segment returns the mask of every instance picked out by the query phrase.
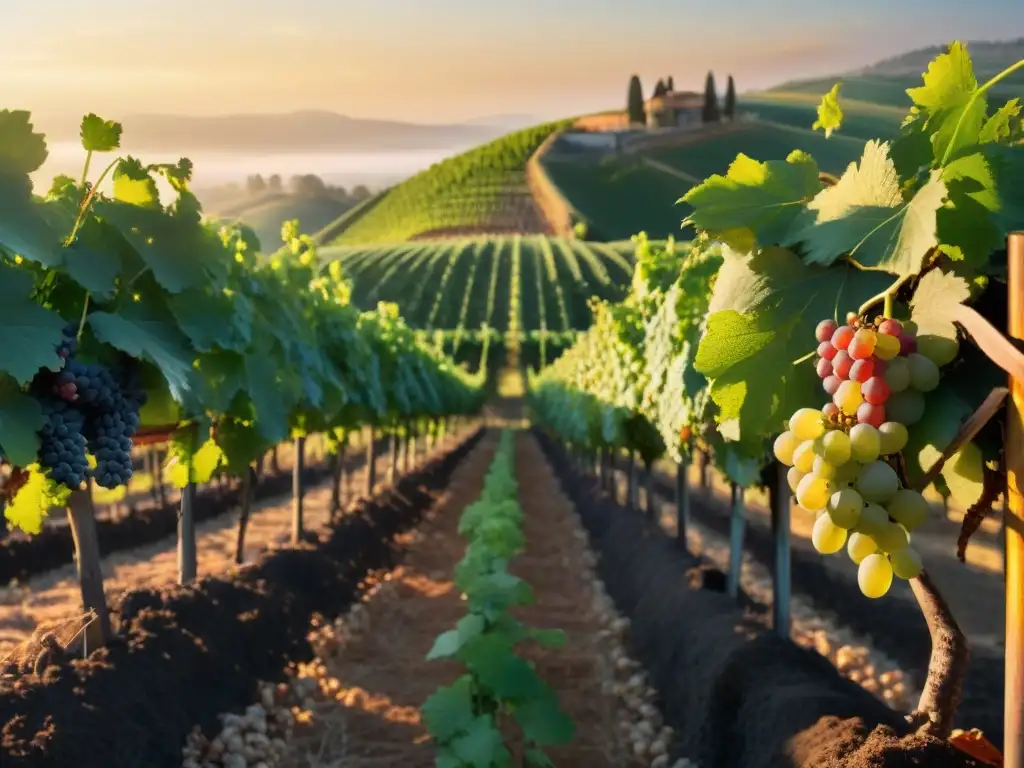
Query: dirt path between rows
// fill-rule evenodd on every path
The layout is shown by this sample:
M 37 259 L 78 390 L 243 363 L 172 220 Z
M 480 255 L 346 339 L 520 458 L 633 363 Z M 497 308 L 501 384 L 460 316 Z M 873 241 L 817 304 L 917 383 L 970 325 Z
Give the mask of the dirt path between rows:
M 483 440 L 456 472 L 446 496 L 428 513 L 422 525 L 401 542 L 411 550 L 402 565 L 384 577 L 380 587 L 364 605 L 359 631 L 323 652 L 321 659 L 300 670 L 300 677 L 315 678 L 318 689 L 289 746 L 289 757 L 281 765 L 291 768 L 338 765 L 348 768 L 427 768 L 434 765 L 434 749 L 420 719 L 419 707 L 440 686 L 450 684 L 461 672 L 454 662 L 426 662 L 425 657 L 438 634 L 453 627 L 466 611 L 459 592 L 451 580 L 454 568 L 466 545 L 456 531 L 462 510 L 478 498 L 498 441 L 496 429 Z M 556 766 L 597 768 L 648 765 L 627 755 L 612 696 L 602 689 L 612 677 L 607 651 L 598 646 L 601 623 L 593 607 L 593 590 L 582 564 L 586 539 L 532 435 L 520 431 L 516 446 L 516 470 L 526 521 L 527 551 L 513 562 L 512 570 L 533 586 L 538 601 L 520 614 L 532 626 L 565 629 L 567 645 L 558 650 L 528 649 L 524 653 L 537 665 L 538 672 L 558 693 L 563 709 L 576 721 L 577 735 L 572 745 L 548 750 Z
M 26 639 L 37 626 L 81 615 L 81 597 L 75 565 L 71 563 L 22 583 L 0 588 L 0 660 L 15 646 Z M 157 543 L 111 554 L 104 558 L 102 568 L 108 604 L 123 591 L 164 586 L 175 582 L 178 574 L 176 537 L 169 537 Z M 238 509 L 232 509 L 196 525 L 198 578 L 219 574 L 233 569 L 237 534 Z M 250 561 L 261 552 L 287 542 L 291 536 L 291 496 L 281 496 L 253 503 L 245 540 L 246 561 Z M 328 480 L 306 489 L 304 505 L 305 528 L 311 532 L 329 523 L 331 488 Z M 362 494 L 365 482 L 365 467 L 361 464 L 349 476 L 353 498 Z M 376 476 L 379 482 L 386 481 L 391 459 L 386 453 L 377 457 Z

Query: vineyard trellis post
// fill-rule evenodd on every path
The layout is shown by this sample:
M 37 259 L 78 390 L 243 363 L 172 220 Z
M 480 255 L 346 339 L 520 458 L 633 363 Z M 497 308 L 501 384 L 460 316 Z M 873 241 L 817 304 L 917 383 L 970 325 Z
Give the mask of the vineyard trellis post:
M 155 450 L 153 462 L 154 466 L 153 471 L 153 480 L 156 486 L 157 492 L 158 502 L 161 509 L 166 506 L 168 502 L 163 474 L 163 452 L 159 447 Z
M 253 493 L 256 481 L 256 472 L 254 467 L 248 466 L 243 474 L 240 493 L 240 502 L 239 523 L 236 542 L 235 563 L 239 565 L 244 564 L 245 536 L 250 515 Z
M 746 521 L 744 499 L 744 489 L 733 481 L 730 488 L 731 497 L 730 520 L 729 561 L 727 584 L 727 591 L 730 597 L 736 599 L 739 595 Z
M 196 492 L 196 484 L 190 480 L 182 490 L 181 495 L 178 523 L 178 585 L 186 585 L 194 582 L 197 575 L 197 553 L 194 508 Z
M 772 460 L 772 469 L 769 473 L 770 482 L 769 489 L 772 528 L 774 539 L 773 586 L 773 628 L 776 633 L 785 638 L 790 637 L 790 625 L 791 571 L 790 490 L 787 477 L 787 468 L 778 461 Z
M 396 421 L 391 432 L 389 440 L 389 466 L 387 478 L 388 484 L 394 484 L 398 475 L 399 460 L 400 454 L 400 441 L 399 428 Z
M 376 432 L 372 424 L 368 430 L 368 441 L 366 457 L 366 479 L 365 494 L 367 498 L 372 497 L 376 483 Z
M 645 512 L 648 518 L 652 520 L 657 520 L 656 505 L 654 487 L 654 472 L 653 461 L 645 462 L 644 475 L 645 499 Z
M 1007 430 L 1004 452 L 1007 483 L 1004 525 L 1006 597 L 1005 618 L 1004 742 L 1004 768 L 1024 768 L 1024 496 L 1024 392 L 1024 381 L 1010 376 L 1011 399 L 1008 405 Z M 1013 232 L 1007 238 L 1008 278 L 1008 330 L 1011 338 L 1024 340 L 1024 232 Z
M 688 448 L 682 452 L 681 460 L 676 469 L 676 487 L 675 491 L 676 513 L 676 544 L 683 552 L 688 551 L 688 533 L 690 514 L 690 499 L 688 479 L 690 456 Z
M 291 541 L 293 545 L 301 542 L 304 536 L 304 489 L 303 480 L 305 441 L 304 436 L 295 437 L 294 444 L 293 477 L 292 488 L 293 495 L 292 506 L 292 530 Z
M 85 612 L 94 611 L 97 619 L 85 628 L 87 648 L 97 648 L 106 644 L 112 633 L 104 589 L 99 546 L 95 522 L 95 510 L 89 488 L 82 490 L 76 490 L 71 493 L 66 510 L 73 541 L 77 574 Z
M 635 451 L 630 450 L 629 455 L 626 483 L 626 505 L 631 508 L 636 509 L 637 505 L 637 464 Z
M 709 471 L 710 458 L 707 450 L 700 450 L 699 473 L 699 484 L 703 495 L 709 494 Z

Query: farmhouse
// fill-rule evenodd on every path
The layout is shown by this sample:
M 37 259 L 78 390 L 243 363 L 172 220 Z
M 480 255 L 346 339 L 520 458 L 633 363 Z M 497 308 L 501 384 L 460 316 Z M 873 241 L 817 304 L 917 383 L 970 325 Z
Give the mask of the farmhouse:
M 701 123 L 704 104 L 704 94 L 688 91 L 669 91 L 663 94 L 653 96 L 645 102 L 648 128 L 684 127 Z

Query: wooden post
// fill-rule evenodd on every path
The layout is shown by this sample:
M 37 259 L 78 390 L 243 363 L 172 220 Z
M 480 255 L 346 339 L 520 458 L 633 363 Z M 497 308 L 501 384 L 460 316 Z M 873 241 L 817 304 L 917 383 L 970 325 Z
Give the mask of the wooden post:
M 699 484 L 701 489 L 701 493 L 706 496 L 709 491 L 709 474 L 708 470 L 710 461 L 707 451 L 702 450 L 700 453 L 699 472 Z
M 626 504 L 633 509 L 637 508 L 638 489 L 637 478 L 637 465 L 635 452 L 630 451 L 628 465 L 627 488 L 627 497 Z
M 294 546 L 304 539 L 304 487 L 303 480 L 305 437 L 297 437 L 294 441 L 293 481 L 292 524 L 291 542 Z
M 373 496 L 376 480 L 376 435 L 374 427 L 370 425 L 366 459 L 366 497 L 368 498 Z
M 413 464 L 416 464 L 415 450 L 412 451 L 411 457 L 410 442 L 411 428 L 409 422 L 406 425 L 406 437 L 403 443 L 402 470 L 402 475 L 408 475 Z M 412 445 L 413 449 L 415 449 L 416 445 Z
M 105 597 L 101 560 L 95 524 L 95 512 L 90 489 L 72 491 L 66 511 L 73 540 L 77 573 L 85 612 L 94 611 L 98 619 L 86 627 L 86 643 L 89 650 L 104 646 L 112 633 L 110 619 Z
M 344 470 L 343 465 L 343 455 L 339 446 L 338 452 L 332 455 L 329 460 L 329 475 L 331 479 L 331 495 L 329 505 L 329 517 L 332 523 L 341 507 L 341 477 Z
M 240 504 L 239 523 L 236 544 L 235 563 L 239 565 L 243 564 L 245 560 L 245 536 L 250 515 L 253 491 L 256 480 L 255 468 L 249 466 L 246 470 L 242 478 L 240 494 Z
M 1004 734 L 1004 768 L 1024 768 L 1024 495 L 1024 398 L 1024 381 L 1010 378 L 1011 399 L 1008 410 L 1008 423 L 1004 450 L 1007 479 L 1007 490 L 1005 526 L 1005 570 L 1006 592 L 1005 623 Z M 1024 231 L 1010 233 L 1007 241 L 1008 261 L 1008 333 L 1013 339 L 1024 340 Z
M 400 439 L 396 425 L 391 433 L 389 441 L 390 462 L 388 472 L 388 484 L 394 484 L 398 474 L 398 469 L 400 450 Z
M 734 599 L 738 598 L 740 586 L 745 529 L 745 511 L 743 495 L 743 490 L 734 481 L 731 485 L 730 543 L 727 593 Z
M 158 448 L 155 452 L 154 463 L 154 481 L 156 484 L 158 502 L 161 508 L 165 507 L 168 502 L 163 475 L 163 451 Z
M 193 509 L 196 491 L 196 485 L 190 482 L 182 489 L 178 522 L 178 585 L 187 585 L 193 583 L 197 576 L 197 556 L 194 511 Z
M 645 512 L 648 518 L 656 522 L 658 518 L 656 511 L 656 507 L 654 489 L 654 479 L 652 463 L 645 463 Z
M 676 543 L 678 548 L 685 552 L 688 552 L 688 533 L 690 517 L 690 498 L 688 480 L 689 454 L 684 451 L 681 463 L 677 466 L 676 475 L 676 522 L 677 526 Z
M 773 462 L 775 470 L 769 490 L 771 513 L 771 521 L 775 545 L 773 569 L 773 627 L 776 633 L 785 638 L 789 638 L 791 626 L 790 618 L 791 574 L 790 554 L 790 509 L 791 501 L 787 475 L 787 468 L 779 462 Z

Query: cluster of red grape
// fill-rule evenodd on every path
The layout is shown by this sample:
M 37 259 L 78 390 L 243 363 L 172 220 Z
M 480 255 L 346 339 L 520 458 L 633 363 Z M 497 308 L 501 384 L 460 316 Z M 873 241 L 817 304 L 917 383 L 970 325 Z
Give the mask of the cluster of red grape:
M 939 384 L 939 368 L 932 360 L 917 352 L 916 329 L 913 323 L 878 317 L 872 323 L 864 322 L 851 313 L 842 327 L 830 319 L 821 321 L 816 327 L 817 351 L 817 372 L 822 381 L 824 390 L 833 398 L 822 410 L 829 422 L 849 428 L 858 423 L 879 427 L 886 422 L 893 421 L 910 426 L 920 420 L 924 412 L 924 393 L 934 390 Z

